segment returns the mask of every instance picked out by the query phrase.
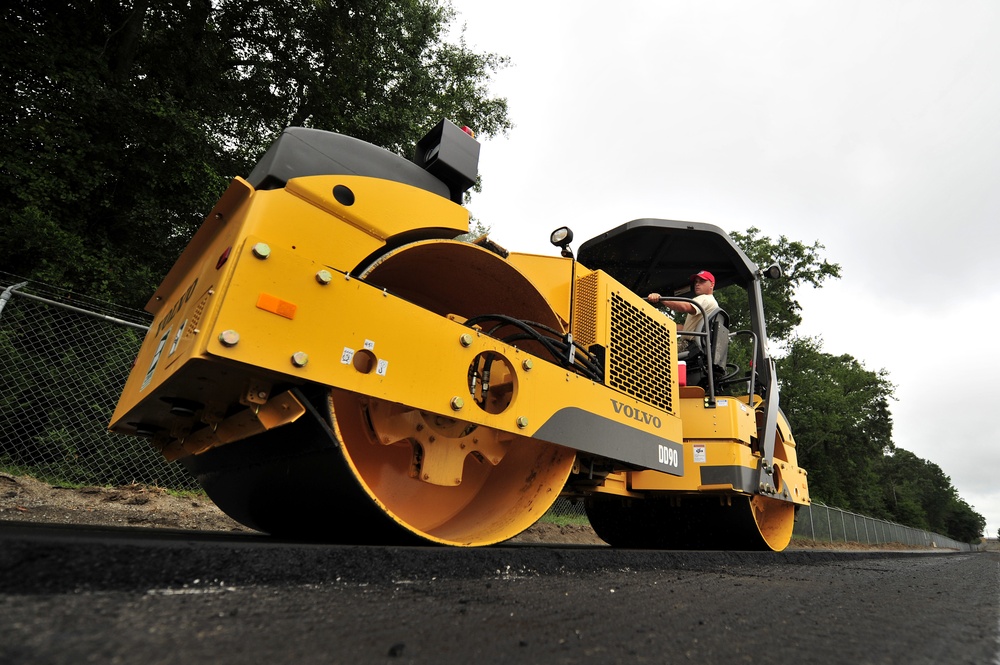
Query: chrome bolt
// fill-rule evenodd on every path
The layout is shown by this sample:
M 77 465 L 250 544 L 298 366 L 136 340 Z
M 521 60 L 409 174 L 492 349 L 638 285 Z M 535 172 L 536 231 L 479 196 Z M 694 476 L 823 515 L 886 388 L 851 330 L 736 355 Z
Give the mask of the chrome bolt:
M 469 347 L 473 343 L 473 339 L 471 335 L 467 333 L 460 335 L 460 342 L 463 347 Z
M 533 367 L 533 361 L 529 358 L 526 359 L 522 361 L 522 368 L 526 371 L 530 371 Z
M 331 283 L 332 279 L 332 274 L 328 271 L 324 269 L 317 272 L 315 276 L 317 282 L 322 285 L 327 285 Z
M 460 396 L 456 396 L 451 399 L 450 405 L 452 409 L 456 411 L 461 410 L 464 406 L 464 400 Z
M 516 420 L 517 426 L 522 429 L 526 428 L 528 425 L 528 418 L 525 416 L 519 416 Z
M 265 243 L 261 242 L 255 244 L 252 249 L 252 251 L 255 257 L 262 260 L 266 259 L 270 256 L 271 248 Z
M 299 367 L 304 367 L 308 362 L 308 354 L 304 352 L 299 351 L 294 353 L 291 357 L 291 361 L 294 366 Z
M 224 346 L 229 347 L 235 346 L 240 340 L 240 336 L 237 331 L 230 329 L 220 333 L 218 338 L 220 343 Z

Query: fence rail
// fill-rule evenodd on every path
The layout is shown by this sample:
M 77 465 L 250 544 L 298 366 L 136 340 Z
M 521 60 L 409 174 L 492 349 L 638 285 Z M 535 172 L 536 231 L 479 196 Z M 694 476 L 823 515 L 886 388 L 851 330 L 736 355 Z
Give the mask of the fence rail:
M 20 282 L 0 289 L 0 466 L 22 470 L 49 481 L 95 485 L 148 484 L 175 489 L 197 489 L 197 483 L 179 464 L 169 464 L 143 439 L 108 432 L 107 426 L 150 321 L 149 315 L 97 302 L 69 303 L 66 297 L 28 293 L 27 289 L 46 291 L 44 286 Z M 918 547 L 936 547 L 968 550 L 973 547 L 936 534 L 814 503 L 799 510 L 794 536 L 816 541 L 879 544 L 898 543 Z M 583 504 L 560 499 L 552 509 L 559 515 L 584 517 Z

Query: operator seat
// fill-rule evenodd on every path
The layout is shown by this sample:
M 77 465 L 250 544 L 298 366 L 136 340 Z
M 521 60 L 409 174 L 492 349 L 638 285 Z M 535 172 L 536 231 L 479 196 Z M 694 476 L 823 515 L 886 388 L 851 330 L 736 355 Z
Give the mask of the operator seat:
M 705 351 L 705 336 L 691 337 L 686 350 L 678 353 L 678 360 L 687 361 L 687 385 L 708 388 L 708 372 L 710 366 L 713 373 L 713 382 L 717 389 L 720 381 L 726 375 L 729 343 L 729 315 L 720 306 L 708 314 L 703 320 L 702 325 L 698 332 L 707 332 L 710 339 L 713 358 L 710 363 Z

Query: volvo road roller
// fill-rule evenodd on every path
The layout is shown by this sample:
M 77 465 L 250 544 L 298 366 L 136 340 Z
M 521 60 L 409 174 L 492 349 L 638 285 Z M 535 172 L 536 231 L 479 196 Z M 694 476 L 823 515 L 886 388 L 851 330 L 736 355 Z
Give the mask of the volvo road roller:
M 806 472 L 797 465 L 795 442 L 778 405 L 778 385 L 764 327 L 760 282 L 780 269 L 760 269 L 717 226 L 644 218 L 620 225 L 574 248 L 569 228 L 555 229 L 552 256 L 509 252 L 488 238 L 466 241 L 470 216 L 460 203 L 477 176 L 480 144 L 464 129 L 444 120 L 417 144 L 412 161 L 348 136 L 306 128 L 287 128 L 246 178 L 235 178 L 147 304 L 154 318 L 110 425 L 114 431 L 148 438 L 164 457 L 186 466 L 221 510 L 248 527 L 276 536 L 338 543 L 485 546 L 510 539 L 532 525 L 561 497 L 583 502 L 593 530 L 613 547 L 782 550 L 790 541 L 797 507 L 809 503 Z M 719 287 L 745 291 L 745 329 L 731 329 L 728 311 L 714 310 L 680 353 L 675 322 L 643 298 L 651 290 L 687 299 L 692 272 L 711 270 Z

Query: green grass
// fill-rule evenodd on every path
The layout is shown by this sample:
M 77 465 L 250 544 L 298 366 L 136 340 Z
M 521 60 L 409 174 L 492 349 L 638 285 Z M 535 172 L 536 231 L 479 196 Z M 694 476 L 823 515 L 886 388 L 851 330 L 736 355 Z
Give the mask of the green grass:
M 586 525 L 590 522 L 585 515 L 579 515 L 557 514 L 548 511 L 540 520 L 541 522 L 552 523 L 558 526 L 575 525 Z

